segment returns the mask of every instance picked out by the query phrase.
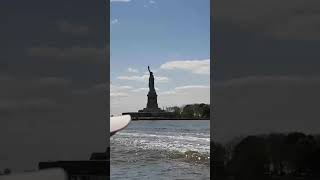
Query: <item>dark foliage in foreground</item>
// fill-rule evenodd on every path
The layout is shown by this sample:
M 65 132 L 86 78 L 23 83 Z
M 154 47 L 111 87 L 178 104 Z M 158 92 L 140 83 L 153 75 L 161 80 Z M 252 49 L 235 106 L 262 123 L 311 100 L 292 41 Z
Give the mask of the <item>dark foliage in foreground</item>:
M 267 179 L 303 179 L 320 179 L 320 168 L 319 164 L 320 160 L 320 138 L 317 136 L 308 135 L 298 132 L 295 132 L 287 134 L 275 134 L 252 136 L 248 136 L 239 141 L 222 145 L 218 143 L 213 143 L 213 155 L 214 179 L 232 179 L 236 180 Z

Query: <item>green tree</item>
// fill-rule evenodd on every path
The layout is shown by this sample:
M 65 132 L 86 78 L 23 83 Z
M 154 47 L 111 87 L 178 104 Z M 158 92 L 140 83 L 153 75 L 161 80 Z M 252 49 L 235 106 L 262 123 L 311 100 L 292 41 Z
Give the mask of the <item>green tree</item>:
M 205 118 L 209 118 L 210 120 L 210 105 L 206 104 L 202 107 L 202 116 L 200 117 Z
M 186 105 L 183 107 L 174 106 L 172 107 L 167 107 L 165 108 L 167 112 L 173 112 L 177 117 L 192 118 L 198 119 L 199 118 L 210 118 L 210 105 L 202 103 L 200 104 L 190 104 Z
M 173 108 L 172 106 L 173 112 L 177 117 L 179 117 L 181 116 L 181 108 L 180 108 L 176 106 L 174 106 Z
M 194 107 L 193 109 L 192 105 L 187 105 L 183 108 L 182 115 L 181 113 L 182 117 L 189 118 L 194 118 Z

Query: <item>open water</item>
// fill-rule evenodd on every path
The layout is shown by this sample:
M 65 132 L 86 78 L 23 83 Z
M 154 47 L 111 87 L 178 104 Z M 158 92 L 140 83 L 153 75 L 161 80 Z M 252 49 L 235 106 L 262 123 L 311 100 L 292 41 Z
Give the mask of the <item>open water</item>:
M 111 146 L 110 154 L 111 162 L 111 180 L 140 180 L 144 179 L 161 180 L 210 180 L 210 124 L 209 120 L 180 120 L 170 121 L 164 120 L 162 121 L 132 121 L 127 128 L 112 136 L 110 140 Z

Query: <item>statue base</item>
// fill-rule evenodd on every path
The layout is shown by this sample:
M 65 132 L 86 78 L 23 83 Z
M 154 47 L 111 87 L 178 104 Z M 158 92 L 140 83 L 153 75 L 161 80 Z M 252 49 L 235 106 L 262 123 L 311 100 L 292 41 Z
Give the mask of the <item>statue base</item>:
M 165 111 L 159 108 L 145 108 L 142 110 L 137 111 L 139 112 L 165 112 Z
M 138 112 L 126 112 L 121 114 L 124 115 L 130 115 L 133 121 L 134 120 L 152 119 L 156 120 L 157 119 L 159 120 L 174 119 L 176 118 L 176 114 L 171 112 L 166 112 L 160 109 L 161 111 L 156 112 L 154 111 L 147 112 L 143 112 L 143 110 L 141 110 Z

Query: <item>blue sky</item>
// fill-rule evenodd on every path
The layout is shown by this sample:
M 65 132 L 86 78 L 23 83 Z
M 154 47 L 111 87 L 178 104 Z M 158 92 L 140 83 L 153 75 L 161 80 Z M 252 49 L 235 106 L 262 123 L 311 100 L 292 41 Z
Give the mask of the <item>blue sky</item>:
M 145 73 L 149 64 L 154 74 L 156 79 L 155 83 L 159 97 L 158 99 L 160 107 L 171 105 L 182 105 L 187 103 L 202 102 L 209 103 L 209 70 L 210 48 L 210 0 L 146 0 L 111 0 L 111 12 L 110 19 L 111 27 L 110 41 L 111 63 L 111 113 L 121 113 L 121 111 L 135 111 L 145 106 L 147 90 L 147 77 Z M 184 89 L 184 92 L 194 93 L 199 91 L 203 96 L 192 97 L 188 94 L 174 98 L 176 101 L 169 101 L 169 95 L 177 96 L 177 89 Z M 132 97 L 141 98 L 140 102 L 131 98 Z M 116 110 L 116 104 L 120 107 Z

